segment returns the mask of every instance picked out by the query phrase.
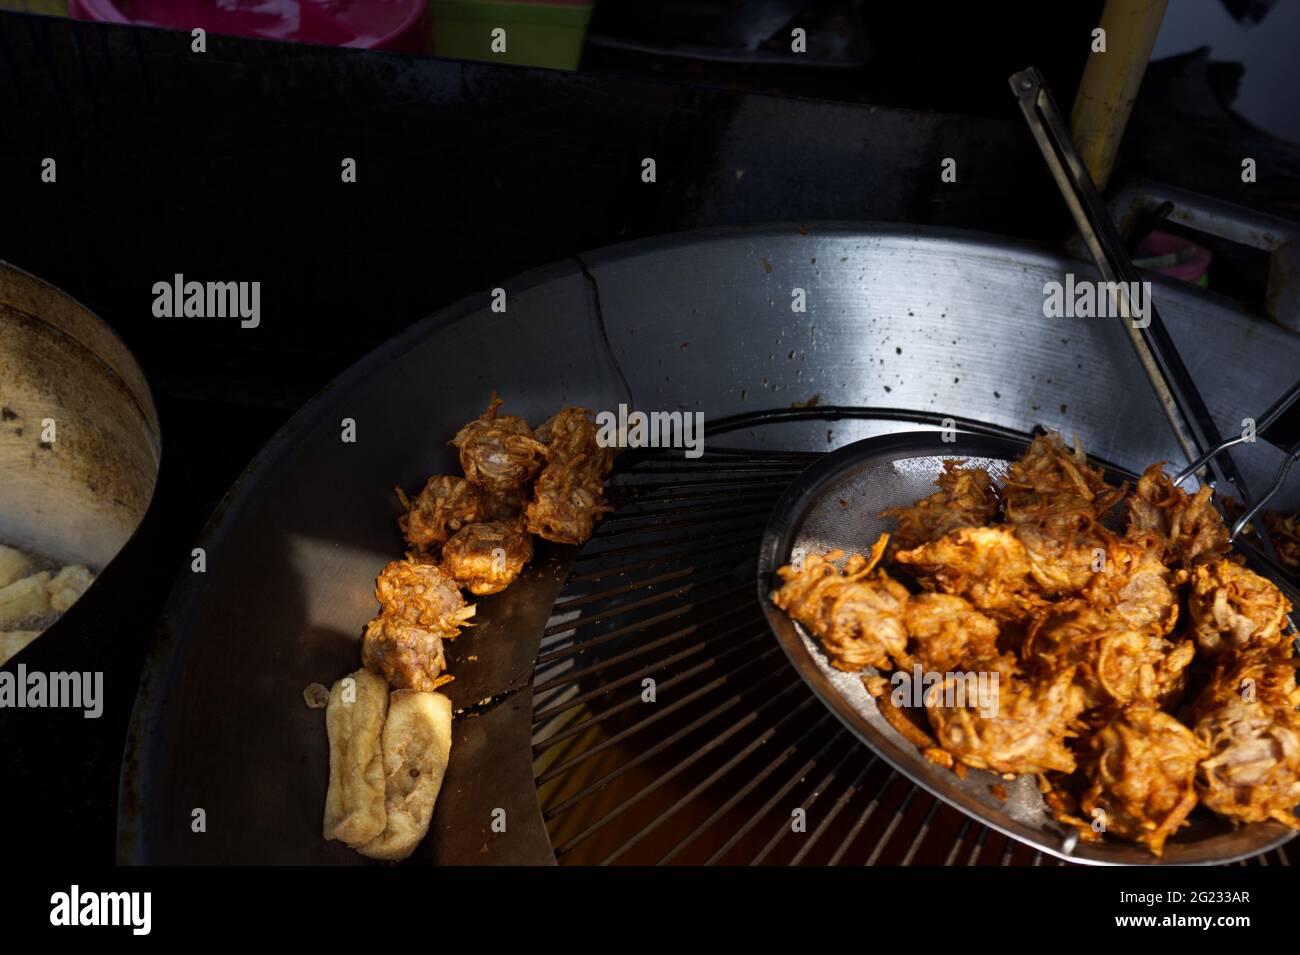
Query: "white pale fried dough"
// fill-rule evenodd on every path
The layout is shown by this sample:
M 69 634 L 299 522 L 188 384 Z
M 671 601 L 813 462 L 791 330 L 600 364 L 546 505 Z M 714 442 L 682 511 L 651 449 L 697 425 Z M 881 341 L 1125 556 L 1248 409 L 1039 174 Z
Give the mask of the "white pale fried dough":
M 22 622 L 39 616 L 50 611 L 50 600 L 47 586 L 51 575 L 47 572 L 41 572 L 20 579 L 4 587 L 0 587 L 0 629 L 8 629 Z
M 389 705 L 388 686 L 382 678 L 363 668 L 334 684 L 326 710 L 326 720 L 330 751 L 330 778 L 325 807 L 323 832 L 326 839 L 336 839 L 355 847 L 369 842 L 384 831 L 386 822 L 384 764 L 381 738 Z
M 94 577 L 85 565 L 69 565 L 64 567 L 49 581 L 48 588 L 51 607 L 60 613 L 66 612 L 85 592 L 93 582 Z
M 383 763 L 385 776 L 387 821 L 383 833 L 371 842 L 356 847 L 361 854 L 379 860 L 402 860 L 411 854 L 427 832 L 449 760 L 452 713 L 450 698 L 438 693 L 398 689 L 391 694 L 388 715 L 383 732 Z
M 31 562 L 28 556 L 19 550 L 0 544 L 0 588 L 5 587 L 28 574 L 31 568 Z

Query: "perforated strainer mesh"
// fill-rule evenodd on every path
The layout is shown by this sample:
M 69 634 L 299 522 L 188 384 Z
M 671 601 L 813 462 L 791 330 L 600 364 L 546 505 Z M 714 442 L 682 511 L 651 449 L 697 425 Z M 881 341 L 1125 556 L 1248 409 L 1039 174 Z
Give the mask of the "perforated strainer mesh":
M 778 504 L 765 533 L 758 569 L 761 600 L 774 584 L 776 568 L 787 563 L 797 547 L 807 554 L 824 554 L 836 549 L 864 555 L 890 522 L 879 513 L 891 507 L 905 506 L 933 492 L 945 460 L 964 459 L 967 466 L 985 468 L 996 481 L 1004 478 L 1010 462 L 1022 455 L 1027 442 L 984 435 L 961 435 L 949 445 L 937 431 L 887 435 L 849 445 L 830 454 L 801 475 Z M 884 719 L 858 674 L 835 670 L 817 640 L 764 599 L 768 620 L 794 665 L 818 696 L 851 730 L 909 778 L 992 827 L 1047 852 L 1080 861 L 1101 864 L 1149 864 L 1154 860 L 1144 848 L 1115 839 L 1076 845 L 1078 838 L 1050 818 L 1034 777 L 1022 776 L 1006 780 L 986 771 L 968 771 L 964 777 L 930 763 Z M 1189 826 L 1168 842 L 1162 861 L 1173 865 L 1228 861 L 1274 848 L 1290 836 L 1279 824 L 1237 828 L 1210 813 L 1196 813 Z

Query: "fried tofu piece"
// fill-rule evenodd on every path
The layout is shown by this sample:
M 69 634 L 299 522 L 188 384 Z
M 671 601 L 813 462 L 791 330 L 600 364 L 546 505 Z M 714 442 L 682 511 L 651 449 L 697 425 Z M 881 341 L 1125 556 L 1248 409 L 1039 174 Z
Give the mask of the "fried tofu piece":
M 469 524 L 452 537 L 444 546 L 442 555 L 443 567 L 455 579 L 456 583 L 478 596 L 493 594 L 502 591 L 518 576 L 533 554 L 532 539 L 517 519 Z
M 494 392 L 489 406 L 483 415 L 463 426 L 450 443 L 459 450 L 462 469 L 469 482 L 499 494 L 516 493 L 537 475 L 545 462 L 546 446 L 536 439 L 526 421 L 518 416 L 497 414 L 502 401 Z
M 16 581 L 29 575 L 32 569 L 32 562 L 30 557 L 22 551 L 0 544 L 0 588 L 6 587 Z
M 0 589 L 0 629 L 16 628 L 23 623 L 37 619 L 50 613 L 51 607 L 48 585 L 52 575 L 43 571 L 20 579 Z
M 894 559 L 899 563 L 916 569 L 921 584 L 929 589 L 963 597 L 976 608 L 1004 619 L 1022 617 L 1041 602 L 1032 592 L 1029 580 L 1030 566 L 1028 555 L 1013 528 L 998 526 L 963 528 L 914 549 L 895 553 Z
M 1227 649 L 1269 649 L 1290 642 L 1286 631 L 1286 616 L 1292 609 L 1290 602 L 1272 582 L 1229 559 L 1201 562 L 1192 570 L 1188 606 L 1198 651 L 1212 659 Z
M 883 571 L 874 569 L 888 544 L 889 536 L 885 534 L 875 543 L 870 557 L 855 555 L 846 560 L 842 572 L 834 563 L 845 556 L 842 551 L 806 556 L 801 569 L 789 564 L 776 571 L 784 582 L 771 596 L 773 603 L 806 627 L 823 645 L 834 667 L 852 672 L 868 666 L 892 670 L 895 661 L 906 666 L 907 632 L 904 623 L 904 613 L 909 595 L 907 590 Z
M 452 710 L 450 700 L 443 694 L 396 689 L 391 695 L 382 735 L 382 756 L 385 820 L 382 831 L 371 840 L 355 847 L 361 854 L 373 859 L 395 861 L 407 858 L 426 835 L 449 762 L 451 742 Z
M 1144 844 L 1156 856 L 1162 855 L 1166 839 L 1180 829 L 1197 803 L 1195 781 L 1199 765 L 1208 753 L 1208 748 L 1192 731 L 1171 716 L 1150 704 L 1133 704 L 1117 712 L 1090 737 L 1081 767 L 1088 783 L 1080 804 L 1087 819 L 1102 818 L 1106 833 Z
M 1074 734 L 1070 724 L 1085 710 L 1083 691 L 1075 685 L 1073 668 L 1068 667 L 1036 681 L 1024 677 L 1003 661 L 1000 666 L 989 666 L 988 673 L 998 675 L 993 713 L 984 712 L 978 700 L 964 699 L 965 705 L 950 705 L 947 683 L 936 686 L 926 695 L 926 712 L 939 746 L 967 767 L 990 770 L 1004 775 L 1035 774 L 1053 770 L 1068 773 L 1075 769 L 1075 758 L 1065 741 Z
M 385 804 L 385 778 L 381 737 L 389 707 L 389 689 L 384 680 L 365 669 L 361 669 L 336 682 L 331 690 L 326 710 L 326 722 L 330 751 L 330 775 L 325 806 L 323 830 L 325 839 L 343 841 L 354 848 L 369 843 L 384 832 L 387 819 Z
M 881 512 L 881 516 L 894 518 L 897 526 L 892 536 L 894 549 L 909 550 L 938 539 L 960 528 L 983 526 L 992 519 L 1000 503 L 990 475 L 983 468 L 965 468 L 961 460 L 946 460 L 943 472 L 935 482 L 939 490 L 907 507 L 892 508 Z
M 1212 488 L 1201 486 L 1193 496 L 1174 486 L 1159 462 L 1148 467 L 1138 482 L 1135 492 L 1128 500 L 1129 519 L 1128 530 L 1130 536 L 1142 533 L 1155 535 L 1164 542 L 1168 558 L 1188 567 L 1199 561 L 1224 556 L 1230 549 L 1228 529 L 1212 502 Z
M 67 565 L 60 569 L 48 583 L 51 608 L 60 613 L 66 612 L 89 588 L 94 580 L 94 575 L 83 565 Z

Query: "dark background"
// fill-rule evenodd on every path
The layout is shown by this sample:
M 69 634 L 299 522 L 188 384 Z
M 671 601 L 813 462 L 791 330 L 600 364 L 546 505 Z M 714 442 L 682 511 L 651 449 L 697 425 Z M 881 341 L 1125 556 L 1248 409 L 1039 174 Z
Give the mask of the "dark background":
M 132 348 L 150 381 L 163 425 L 163 461 L 157 496 L 141 531 L 89 595 L 19 659 L 35 669 L 103 669 L 109 706 L 98 722 L 74 714 L 0 711 L 7 791 L 23 800 L 41 792 L 49 815 L 38 831 L 20 826 L 15 838 L 86 860 L 111 861 L 116 787 L 124 731 L 141 662 L 171 582 L 187 563 L 192 541 L 230 484 L 269 436 L 313 393 L 379 342 L 458 297 L 572 253 L 648 235 L 737 223 L 842 219 L 904 221 L 974 228 L 1060 244 L 1069 222 L 1007 89 L 1006 77 L 1033 62 L 1044 70 L 1061 104 L 1071 103 L 1100 3 L 1072 4 L 1049 21 L 1038 3 L 948 6 L 941 30 L 924 4 L 870 4 L 874 42 L 868 65 L 842 70 L 706 63 L 593 47 L 576 75 L 210 36 L 207 54 L 191 54 L 188 35 L 0 13 L 0 257 L 60 286 L 110 323 Z M 1193 55 L 1153 69 L 1126 145 L 1127 170 L 1239 199 L 1212 174 L 1217 151 L 1249 139 L 1297 174 L 1252 191 L 1249 202 L 1287 209 L 1299 198 L 1295 149 L 1242 126 L 1227 108 L 1232 73 Z M 180 272 L 190 279 L 262 282 L 262 324 L 153 318 L 151 286 Z M 641 3 L 592 27 L 640 34 L 691 29 L 666 14 L 638 26 Z M 939 188 L 940 159 L 958 158 L 959 183 Z M 340 182 L 342 157 L 358 160 L 358 183 Z M 40 183 L 40 161 L 57 159 L 58 183 Z M 658 183 L 641 183 L 640 161 L 656 158 Z

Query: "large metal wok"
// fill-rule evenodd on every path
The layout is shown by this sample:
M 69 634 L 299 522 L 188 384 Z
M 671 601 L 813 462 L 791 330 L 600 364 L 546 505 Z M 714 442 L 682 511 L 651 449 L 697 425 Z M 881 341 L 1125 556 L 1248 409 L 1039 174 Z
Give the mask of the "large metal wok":
M 123 770 L 118 841 L 123 860 L 149 862 L 356 862 L 359 857 L 319 835 L 328 756 L 321 713 L 304 707 L 301 690 L 357 668 L 360 629 L 374 611 L 373 577 L 402 548 L 394 524 L 393 484 L 412 488 L 455 465 L 445 442 L 458 424 L 478 414 L 495 387 L 511 410 L 537 422 L 562 403 L 703 411 L 708 419 L 807 402 L 949 413 L 1021 430 L 1039 424 L 1078 434 L 1090 451 L 1129 469 L 1179 454 L 1122 332 L 1113 320 L 1043 318 L 1043 284 L 1088 268 L 1028 246 L 974 233 L 859 225 L 735 229 L 632 242 L 507 281 L 508 309 L 494 314 L 487 293 L 457 303 L 365 357 L 295 416 L 253 461 L 203 533 L 206 572 L 184 574 L 174 593 L 141 688 Z M 546 549 L 523 581 L 480 605 L 483 624 L 454 644 L 448 662 L 457 679 L 447 688 L 459 709 L 451 765 L 429 837 L 414 858 L 426 862 L 549 862 L 553 859 L 536 800 L 530 743 L 531 671 L 541 633 L 572 552 Z M 1187 287 L 1157 284 L 1158 303 L 1186 361 L 1225 432 L 1268 403 L 1293 375 L 1299 342 L 1292 333 L 1245 316 L 1224 301 Z M 821 451 L 901 424 L 804 420 L 729 432 L 717 440 L 738 447 Z M 1233 452 L 1248 481 L 1262 482 L 1278 453 L 1260 443 Z M 491 832 L 492 812 L 506 809 L 507 833 Z M 356 420 L 356 443 L 340 440 L 345 417 Z M 790 310 L 795 288 L 806 291 L 807 312 Z M 194 809 L 206 810 L 206 832 L 193 832 Z M 1277 506 L 1296 505 L 1292 491 Z

